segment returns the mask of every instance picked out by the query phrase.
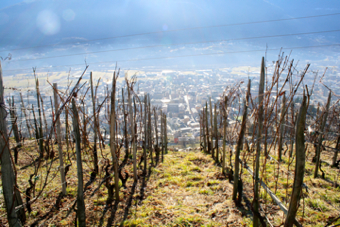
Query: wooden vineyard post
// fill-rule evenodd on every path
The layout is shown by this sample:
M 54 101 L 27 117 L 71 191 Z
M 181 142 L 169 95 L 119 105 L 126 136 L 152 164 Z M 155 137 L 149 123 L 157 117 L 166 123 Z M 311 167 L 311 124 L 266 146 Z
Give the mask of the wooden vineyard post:
M 213 146 L 213 142 L 214 130 L 213 125 L 214 127 L 213 123 L 213 119 L 212 106 L 211 97 L 209 97 L 209 108 L 210 112 L 209 110 L 210 118 L 210 134 L 211 138 L 210 139 L 211 143 L 211 147 L 210 147 L 213 160 L 214 158 L 215 160 L 215 156 Z
M 202 143 L 202 138 L 203 134 L 202 129 L 202 116 L 203 115 L 199 114 L 199 119 L 200 129 L 199 133 L 200 131 L 200 137 L 199 135 L 200 142 L 199 140 L 200 147 L 201 149 Z
M 33 137 L 31 135 L 30 125 L 29 124 L 29 120 L 27 116 L 26 110 L 23 100 L 22 93 L 20 93 L 21 102 L 22 106 L 22 112 L 24 113 L 26 124 L 29 137 L 29 138 Z
M 255 177 L 254 189 L 253 210 L 254 214 L 253 225 L 254 227 L 258 227 L 259 225 L 259 216 L 258 218 L 259 212 L 259 175 L 260 163 L 261 147 L 263 120 L 263 98 L 264 94 L 265 74 L 264 57 L 262 57 L 261 67 L 261 71 L 259 87 L 259 92 L 258 101 L 259 105 L 258 110 L 258 128 L 256 142 L 256 146 Z
M 216 162 L 219 163 L 219 157 L 218 142 L 218 138 L 217 123 L 217 118 L 216 105 L 215 103 L 214 110 L 214 128 L 215 144 L 215 150 Z
M 84 202 L 83 183 L 83 170 L 82 166 L 81 147 L 81 142 L 79 124 L 79 120 L 78 111 L 74 99 L 72 99 L 73 122 L 73 127 L 74 135 L 76 142 L 76 147 L 77 167 L 78 186 L 77 199 L 77 217 L 79 226 L 86 226 L 85 204 Z
M 289 157 L 292 157 L 293 153 L 294 136 L 295 131 L 292 127 L 290 130 L 290 144 L 289 153 Z M 291 120 L 293 125 L 295 125 L 295 120 L 294 122 L 295 117 L 293 116 L 295 116 L 294 111 L 294 103 L 292 102 L 290 107 L 291 111 Z
M 43 113 L 42 117 L 43 115 L 43 120 L 45 124 L 45 134 L 47 135 L 48 130 L 48 126 L 45 113 L 44 104 L 42 96 L 41 97 L 40 92 L 39 90 L 39 94 L 41 105 L 42 115 Z
M 164 127 L 163 114 L 161 110 L 160 114 L 161 126 L 161 142 L 162 140 L 161 144 L 162 146 L 161 149 L 162 147 L 161 154 L 161 160 L 163 164 L 164 158 Z
M 235 155 L 235 166 L 234 177 L 233 194 L 232 198 L 235 202 L 237 198 L 238 187 L 239 181 L 239 171 L 240 159 L 239 159 L 241 147 L 243 142 L 244 135 L 246 130 L 247 114 L 247 110 L 249 99 L 251 83 L 251 81 L 249 78 L 248 83 L 248 87 L 247 91 L 246 98 L 244 101 L 244 106 L 242 122 L 240 132 L 238 139 Z M 240 204 L 241 199 L 240 197 L 238 202 L 237 200 L 237 204 Z
M 301 193 L 302 191 L 302 186 L 304 177 L 305 167 L 305 145 L 304 132 L 306 119 L 307 107 L 306 96 L 304 95 L 300 110 L 298 117 L 297 124 L 295 140 L 296 154 L 295 176 L 294 179 L 293 189 L 290 201 L 287 215 L 284 226 L 287 227 L 293 226 L 295 220 L 295 216 L 297 211 Z
M 150 97 L 148 94 L 148 106 L 147 110 L 148 114 L 148 148 L 150 155 L 151 161 L 151 165 L 154 166 L 153 154 L 152 139 L 153 138 L 152 133 L 152 127 L 151 114 L 152 116 L 151 108 Z
M 39 128 L 37 129 L 37 133 L 38 137 L 37 138 L 39 143 L 40 157 L 38 158 L 43 158 L 44 154 L 43 142 L 43 138 L 42 121 L 41 109 L 40 100 L 39 82 L 39 81 L 36 77 L 36 83 L 37 101 L 39 117 Z M 34 75 L 35 73 L 35 68 L 34 70 Z
M 82 117 L 83 123 L 82 136 L 82 140 L 83 146 L 81 147 L 85 150 L 86 149 L 88 144 L 87 143 L 87 130 L 86 123 L 87 125 L 86 117 L 86 113 L 85 104 L 84 100 L 81 100 L 82 104 L 82 114 L 83 112 Z
M 97 145 L 97 121 L 96 106 L 94 92 L 93 84 L 93 80 L 92 71 L 90 74 L 91 96 L 92 98 L 93 112 L 93 122 L 94 128 L 93 126 L 94 134 L 93 151 L 93 158 L 94 170 L 95 174 L 98 174 L 99 169 L 98 166 L 98 162 Z
M 68 126 L 69 128 L 68 123 L 68 108 L 65 108 L 65 132 L 66 136 L 65 134 L 66 146 L 66 151 L 69 158 L 69 130 Z
M 286 98 L 284 92 L 283 97 L 281 109 L 280 124 L 279 145 L 278 152 L 278 161 L 282 161 L 282 152 L 284 132 L 284 127 L 285 121 L 284 123 L 286 109 L 285 106 Z
M 15 109 L 14 98 L 12 95 L 12 101 L 10 107 L 10 113 L 12 121 L 13 132 L 15 139 L 18 148 L 21 147 L 19 131 L 17 121 L 18 123 L 17 115 Z
M 147 100 L 147 96 L 145 93 L 144 100 L 144 147 L 143 151 L 144 161 L 144 167 L 143 172 L 144 176 L 146 176 L 147 170 L 147 144 L 148 140 L 147 131 Z
M 110 123 L 110 149 L 112 157 L 112 160 L 114 168 L 114 172 L 115 190 L 115 198 L 118 203 L 119 201 L 119 181 L 118 168 L 119 164 L 116 151 L 117 146 L 116 139 L 116 120 L 115 103 L 116 83 L 116 79 L 117 79 L 115 74 L 114 72 L 112 84 L 111 100 L 111 104 Z
M 223 116 L 223 149 L 222 166 L 222 174 L 224 174 L 226 173 L 225 169 L 226 165 L 226 138 L 227 122 L 227 109 L 228 99 L 226 96 L 224 101 Z
M 207 153 L 210 154 L 210 138 L 209 134 L 208 119 L 208 106 L 206 101 L 205 117 L 206 134 L 207 144 Z
M 58 116 L 56 120 L 57 137 L 58 147 L 59 157 L 59 161 L 60 167 L 59 165 L 61 178 L 62 190 L 62 194 L 65 195 L 66 195 L 66 186 L 64 170 L 63 156 L 61 140 L 61 128 L 60 119 Z M 59 110 L 59 104 L 57 91 L 58 87 L 57 88 L 57 83 L 54 83 L 53 86 L 54 94 L 54 98 L 55 112 L 56 114 Z
M 127 130 L 128 132 L 127 125 L 127 114 L 125 110 L 125 101 L 124 94 L 124 90 L 122 87 L 122 99 L 123 107 L 124 123 L 124 137 L 125 141 L 124 139 L 125 147 L 125 156 L 124 160 L 126 163 L 129 157 L 129 140 Z
M 327 102 L 325 111 L 323 114 L 322 122 L 321 125 L 320 130 L 320 134 L 318 139 L 318 143 L 316 149 L 316 162 L 314 174 L 314 178 L 317 178 L 318 176 L 318 172 L 320 164 L 320 158 L 322 142 L 324 134 L 324 130 L 326 123 L 328 115 L 329 108 L 331 99 L 331 92 L 330 90 Z
M 337 160 L 338 152 L 340 148 L 340 134 L 337 139 L 336 146 L 334 154 L 332 163 L 332 167 L 335 167 Z
M 205 111 L 203 106 L 202 117 L 202 126 L 203 138 L 203 142 L 204 150 L 203 148 L 204 153 L 207 153 L 207 137 L 205 125 Z
M 135 131 L 135 124 L 133 114 L 132 102 L 131 97 L 132 89 L 132 85 L 128 86 L 127 85 L 128 92 L 128 96 L 129 110 L 131 126 L 132 143 L 133 151 L 133 165 L 134 181 L 137 181 L 137 166 L 136 162 L 137 150 L 136 144 Z
M 164 134 L 165 148 L 165 154 L 168 154 L 168 150 L 167 145 L 168 143 L 167 139 L 168 141 L 167 136 L 167 117 L 165 113 L 164 116 Z
M 9 140 L 7 132 L 6 116 L 6 112 L 4 104 L 4 93 L 3 78 L 2 74 L 1 61 L 0 63 L 0 132 L 1 136 L 0 143 L 0 148 L 3 154 L 0 156 L 1 164 L 1 172 L 2 172 L 1 176 L 3 192 L 5 203 L 7 215 L 7 219 L 10 227 L 14 227 L 21 226 L 21 222 L 25 222 L 25 215 L 24 210 L 25 209 L 21 208 L 19 214 L 16 214 L 15 207 L 22 204 L 21 196 L 19 192 L 16 188 L 15 176 L 13 167 L 14 163 L 12 163 L 11 158 L 9 147 Z M 13 195 L 17 195 L 14 197 Z
M 15 148 L 14 149 L 14 158 L 15 164 L 17 164 L 18 158 L 19 148 L 21 147 L 21 143 L 20 140 L 21 140 L 20 136 L 17 122 L 18 122 L 17 114 L 16 114 L 14 102 L 14 98 L 12 95 L 12 102 L 10 98 L 9 101 L 10 108 L 9 109 L 12 125 L 13 132 L 16 143 L 17 144 Z
M 156 112 L 156 108 L 154 106 L 153 110 L 154 114 L 155 133 L 156 139 L 155 147 L 156 155 L 156 164 L 158 164 L 159 158 L 159 150 L 158 137 L 158 133 L 157 118 L 158 117 Z

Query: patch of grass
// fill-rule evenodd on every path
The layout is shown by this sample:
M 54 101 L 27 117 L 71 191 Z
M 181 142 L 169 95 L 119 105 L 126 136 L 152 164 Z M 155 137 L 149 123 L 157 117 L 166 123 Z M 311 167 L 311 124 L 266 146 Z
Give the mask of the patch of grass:
M 169 177 L 167 180 L 168 183 L 172 185 L 175 185 L 180 186 L 184 183 L 182 178 L 178 176 L 172 176 L 174 177 Z
M 307 200 L 306 198 L 306 204 L 312 208 L 313 209 L 317 211 L 326 212 L 324 211 L 329 211 L 329 210 L 325 204 L 324 202 L 319 199 L 312 199 L 308 198 Z
M 156 173 L 161 173 L 162 171 L 156 168 L 152 168 L 152 171 Z
M 147 188 L 147 197 L 138 208 L 135 214 L 132 210 L 128 218 L 132 220 L 124 222 L 124 226 L 226 226 L 226 220 L 229 211 L 220 211 L 218 207 L 214 207 L 216 203 L 220 203 L 221 191 L 223 187 L 230 191 L 230 186 L 227 182 L 216 177 L 221 171 L 220 167 L 216 166 L 210 156 L 197 152 L 170 152 L 161 164 L 156 167 L 151 176 Z M 217 210 L 219 215 L 213 221 L 210 212 L 212 209 Z M 238 224 L 242 220 L 241 215 L 237 222 Z
M 182 164 L 189 166 L 194 164 L 190 161 L 188 160 L 187 160 Z
M 277 190 L 276 196 L 282 201 L 284 201 L 286 197 L 286 195 L 285 190 Z M 288 198 L 290 198 L 289 196 Z
M 204 157 L 200 156 L 198 157 L 189 157 L 189 162 L 190 160 L 193 164 L 198 165 L 203 165 L 210 162 L 210 161 L 207 157 L 203 156 Z
M 171 174 L 169 173 L 164 173 L 162 177 L 166 178 L 171 177 Z
M 198 182 L 194 182 L 193 185 L 194 186 L 198 188 L 200 188 L 204 187 L 204 182 L 202 181 L 196 181 Z
M 38 215 L 38 211 L 32 211 L 31 214 L 34 218 L 35 217 Z
M 64 226 L 68 226 L 72 223 L 68 223 L 70 222 L 68 221 L 64 219 L 65 220 L 61 220 L 60 223 L 59 221 L 60 225 Z
M 199 194 L 209 195 L 213 195 L 214 193 L 211 189 L 207 188 L 203 188 L 205 189 L 201 189 L 199 192 Z
M 222 190 L 222 186 L 220 185 L 215 185 L 210 188 L 214 191 Z
M 194 186 L 194 182 L 189 181 L 186 183 L 186 187 L 190 187 Z
M 180 171 L 180 175 L 182 176 L 186 176 L 191 174 L 192 173 L 188 170 L 182 170 L 184 171 Z
M 204 222 L 205 221 L 201 218 L 196 216 L 192 217 L 181 217 L 177 218 L 173 224 L 185 227 L 193 226 L 197 226 L 199 224 L 203 224 Z
M 206 168 L 205 171 L 209 173 L 211 173 L 215 172 L 215 170 L 211 168 Z
M 107 198 L 103 196 L 101 197 L 100 197 L 96 200 L 94 200 L 94 204 L 98 206 L 101 205 L 105 205 L 106 204 L 106 200 Z
M 141 219 L 133 219 L 131 220 L 127 220 L 125 221 L 123 226 L 131 227 L 146 226 L 151 226 L 149 225 L 144 225 L 144 221 Z
M 192 181 L 200 181 L 204 180 L 204 177 L 200 175 L 196 175 L 192 176 L 189 176 L 188 179 Z
M 287 182 L 283 182 L 285 183 L 282 183 L 283 188 L 286 188 L 284 189 L 289 188 L 292 186 L 289 181 L 287 184 Z
M 220 181 L 218 180 L 210 180 L 207 182 L 207 186 L 211 186 L 220 184 Z
M 198 172 L 198 173 L 202 172 L 201 168 L 200 168 L 197 166 L 193 167 L 189 170 L 193 172 Z
M 69 195 L 76 196 L 77 194 L 77 189 L 75 188 L 67 187 L 66 189 L 67 195 Z

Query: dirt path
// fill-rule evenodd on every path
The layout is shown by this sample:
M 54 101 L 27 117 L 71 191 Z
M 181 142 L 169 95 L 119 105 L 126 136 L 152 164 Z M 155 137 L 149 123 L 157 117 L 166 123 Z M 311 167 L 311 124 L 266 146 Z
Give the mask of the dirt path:
M 236 208 L 231 198 L 232 192 L 232 185 L 220 174 L 221 168 L 215 165 L 212 159 L 198 151 L 190 152 L 172 152 L 166 155 L 164 163 L 160 164 L 153 172 L 147 185 L 145 199 L 137 208 L 135 206 L 131 207 L 131 214 L 124 226 L 226 226 L 248 226 L 251 222 L 250 211 L 244 206 L 241 208 Z

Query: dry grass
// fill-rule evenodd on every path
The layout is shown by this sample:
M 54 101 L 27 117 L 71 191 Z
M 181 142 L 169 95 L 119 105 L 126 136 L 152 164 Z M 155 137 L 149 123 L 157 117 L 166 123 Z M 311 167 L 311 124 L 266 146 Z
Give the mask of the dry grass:
M 141 205 L 133 210 L 129 220 L 125 222 L 125 226 L 227 226 L 249 226 L 251 221 L 248 210 L 235 207 L 234 203 L 231 198 L 232 192 L 232 185 L 222 178 L 220 171 L 220 167 L 216 166 L 211 158 L 197 151 L 189 152 L 172 152 L 167 155 L 165 161 L 154 170 L 147 188 L 148 195 Z
M 60 205 L 60 209 L 52 213 L 49 218 L 38 223 L 44 226 L 67 226 L 74 225 L 75 215 L 73 210 L 67 218 L 67 214 L 76 199 L 78 182 L 77 177 L 77 173 L 76 162 L 74 152 L 70 151 L 72 165 L 66 177 L 67 183 L 67 196 L 63 198 Z M 51 210 L 55 204 L 58 195 L 61 191 L 61 183 L 59 169 L 59 161 L 57 158 L 52 165 L 51 171 L 47 180 L 48 184 L 41 195 L 32 205 L 32 211 L 30 214 L 26 213 L 26 225 L 28 226 Z M 101 217 L 106 204 L 107 195 L 108 195 L 106 187 L 103 184 L 98 191 L 91 197 L 92 192 L 97 188 L 104 177 L 105 173 L 102 169 L 95 181 L 84 194 L 87 223 L 90 226 L 98 226 Z M 34 173 L 34 167 L 32 166 L 26 169 L 22 170 L 20 168 L 32 162 L 38 155 L 38 148 L 35 142 L 26 144 L 19 154 L 18 166 L 16 165 L 18 184 L 19 188 L 22 192 L 21 196 L 24 202 L 26 198 L 25 191 L 29 186 L 28 180 L 30 175 Z M 133 181 L 131 177 L 127 182 L 128 189 L 121 188 L 120 193 L 120 205 L 116 217 L 116 223 L 120 223 L 123 216 L 126 200 L 128 199 Z M 44 160 L 40 169 L 37 175 L 32 181 L 36 181 L 36 191 L 34 197 L 38 195 L 41 190 L 47 173 L 49 160 Z M 89 181 L 92 169 L 91 156 L 91 151 L 83 151 L 83 164 L 84 184 Z M 0 226 L 7 225 L 7 220 L 2 191 L 1 182 L 0 183 Z M 102 151 L 105 158 L 110 159 L 109 145 Z M 100 166 L 104 165 L 104 159 L 99 151 L 99 158 Z M 132 161 L 125 167 L 131 174 L 132 170 Z M 110 209 L 106 214 L 104 220 L 105 225 L 110 215 Z M 66 157 L 66 151 L 64 151 L 64 163 L 69 164 Z M 57 152 L 57 145 L 54 145 L 54 151 Z M 138 188 L 136 195 L 140 192 Z M 139 169 L 139 174 L 142 174 Z
M 196 150 L 188 152 L 170 152 L 165 156 L 164 163 L 160 163 L 157 167 L 152 169 L 152 173 L 145 189 L 145 198 L 141 203 L 138 198 L 142 184 L 139 180 L 127 220 L 123 224 L 127 226 L 251 226 L 252 218 L 248 206 L 243 202 L 241 208 L 236 208 L 231 198 L 232 192 L 232 185 L 220 174 L 221 168 L 213 163 L 211 157 Z M 339 216 L 340 212 L 340 189 L 322 179 L 313 179 L 314 165 L 311 161 L 314 152 L 310 149 L 306 164 L 305 183 L 308 187 L 308 191 L 303 189 L 304 200 L 301 201 L 297 215 L 297 219 L 305 226 L 325 226 L 329 220 Z M 53 163 L 47 186 L 41 196 L 32 206 L 32 213 L 27 215 L 27 224 L 29 225 L 45 214 L 54 206 L 57 196 L 61 190 L 58 166 L 58 159 Z M 47 221 L 43 220 L 40 224 L 55 226 L 68 226 L 74 224 L 75 212 L 72 212 L 66 219 L 66 215 L 75 200 L 77 192 L 77 182 L 75 157 L 71 154 L 73 164 L 67 176 L 68 184 L 67 190 L 68 195 L 63 199 L 59 210 L 53 214 Z M 98 226 L 101 217 L 106 203 L 107 190 L 103 185 L 93 197 L 90 196 L 105 174 L 102 170 L 96 181 L 85 194 L 87 222 L 89 226 Z M 28 186 L 28 178 L 34 171 L 33 166 L 24 170 L 19 169 L 31 162 L 38 154 L 35 142 L 26 144 L 20 153 L 17 167 L 19 188 L 23 192 L 22 196 L 25 202 L 24 192 Z M 288 207 L 294 176 L 289 174 L 287 183 L 288 158 L 283 156 L 283 161 L 280 165 L 280 174 L 277 184 L 276 196 Z M 265 214 L 273 225 L 280 226 L 283 222 L 285 217 L 282 211 L 274 204 L 267 193 L 261 188 L 261 202 Z M 272 160 L 267 163 L 263 179 L 273 192 L 276 186 L 277 161 Z M 133 180 L 129 179 L 127 189 L 121 188 L 120 194 L 121 202 L 116 214 L 115 224 L 121 223 L 126 202 L 129 197 Z M 252 184 L 252 178 L 243 169 L 244 194 L 251 202 L 253 197 Z M 89 180 L 92 167 L 90 153 L 83 152 L 84 183 Z M 44 166 L 40 170 L 36 179 L 36 195 L 40 192 L 48 168 Z M 338 181 L 338 171 L 323 163 L 323 169 L 326 174 L 326 178 L 333 181 Z M 0 193 L 0 225 L 6 225 L 7 223 L 2 193 Z M 327 162 L 331 162 L 332 153 L 323 151 L 321 159 Z M 110 209 L 104 217 L 104 226 L 110 215 Z M 105 157 L 110 158 L 108 147 L 103 152 Z M 294 161 L 290 167 L 290 172 L 294 174 Z M 131 173 L 132 168 L 131 163 L 125 168 Z M 252 161 L 250 157 L 248 165 L 252 168 Z M 100 154 L 101 165 L 103 165 L 103 159 Z M 340 224 L 340 220 L 332 224 Z
M 303 189 L 303 198 L 301 199 L 299 208 L 297 214 L 297 220 L 304 226 L 324 226 L 331 220 L 339 216 L 340 214 L 340 187 L 336 188 L 330 183 L 320 178 L 315 179 L 313 178 L 315 163 L 312 163 L 312 159 L 314 155 L 314 150 L 310 146 L 311 150 L 307 151 L 306 166 L 304 181 L 309 190 Z M 262 179 L 273 193 L 276 187 L 276 195 L 287 208 L 289 207 L 289 202 L 292 191 L 294 179 L 295 159 L 289 167 L 290 174 L 288 174 L 288 151 L 287 156 L 283 156 L 283 160 L 278 167 L 278 163 L 273 159 L 277 159 L 276 155 L 277 151 L 272 150 L 270 155 L 274 158 L 269 162 L 269 158 L 265 167 L 264 175 Z M 262 205 L 265 211 L 261 214 L 266 214 L 273 225 L 278 226 L 282 225 L 285 219 L 285 215 L 283 213 L 266 192 L 261 187 L 260 196 Z M 326 178 L 332 181 L 338 181 L 339 170 L 332 168 L 323 162 L 322 169 L 324 170 Z M 245 169 L 245 173 L 243 178 L 246 183 L 246 188 L 251 189 L 253 185 L 252 179 Z M 332 152 L 323 151 L 321 155 L 321 160 L 331 163 Z M 253 168 L 252 156 L 247 164 L 252 168 Z M 274 176 L 278 174 L 278 168 L 279 170 L 279 175 L 278 179 Z M 340 224 L 340 219 L 339 221 L 332 224 Z M 262 156 L 261 163 L 263 163 L 264 159 Z M 262 171 L 262 164 L 261 166 L 260 174 Z

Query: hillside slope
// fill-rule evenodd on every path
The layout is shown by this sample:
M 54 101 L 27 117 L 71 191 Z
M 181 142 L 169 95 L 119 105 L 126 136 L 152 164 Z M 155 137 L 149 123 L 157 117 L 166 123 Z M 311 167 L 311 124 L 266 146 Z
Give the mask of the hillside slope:
M 189 152 L 170 152 L 162 163 L 157 166 L 151 175 L 146 190 L 146 198 L 136 207 L 132 207 L 130 215 L 124 226 L 131 226 L 135 225 L 140 226 L 237 226 L 248 226 L 251 222 L 251 212 L 244 202 L 241 207 L 237 208 L 232 200 L 232 186 L 221 173 L 221 168 L 215 165 L 211 157 L 204 154 L 198 151 L 191 151 Z

